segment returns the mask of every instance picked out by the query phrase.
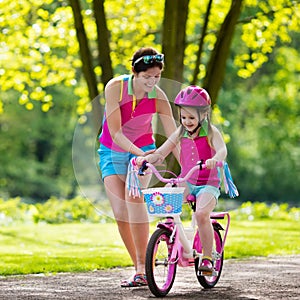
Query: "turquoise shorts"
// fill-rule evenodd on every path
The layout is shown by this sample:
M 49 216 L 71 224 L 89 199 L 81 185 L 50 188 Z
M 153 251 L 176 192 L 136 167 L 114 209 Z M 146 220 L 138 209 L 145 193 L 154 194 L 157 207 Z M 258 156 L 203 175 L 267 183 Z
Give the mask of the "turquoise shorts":
M 202 194 L 205 193 L 209 193 L 213 195 L 216 198 L 217 202 L 220 195 L 220 189 L 214 186 L 210 185 L 205 185 L 197 186 L 192 184 L 188 182 L 187 183 L 189 190 L 189 192 L 197 197 Z
M 98 150 L 97 151 L 99 155 L 100 159 L 99 164 L 102 175 L 101 176 L 103 181 L 106 176 L 115 175 L 126 175 L 127 173 L 128 165 L 131 159 L 137 156 L 127 152 L 122 152 L 114 151 L 107 147 L 101 144 Z M 156 149 L 156 148 L 155 144 L 145 146 L 140 148 L 144 151 L 144 152 Z

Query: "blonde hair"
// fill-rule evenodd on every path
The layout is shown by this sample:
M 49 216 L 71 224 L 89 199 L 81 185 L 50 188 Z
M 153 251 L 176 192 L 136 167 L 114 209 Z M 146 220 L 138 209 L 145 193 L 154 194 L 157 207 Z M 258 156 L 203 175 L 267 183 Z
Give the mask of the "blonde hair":
M 212 141 L 213 131 L 211 121 L 211 107 L 209 104 L 208 106 L 196 107 L 190 107 L 193 108 L 197 111 L 199 120 L 200 122 L 200 114 L 206 112 L 208 112 L 207 118 L 208 124 L 208 131 L 207 136 L 210 147 L 212 147 Z M 185 129 L 181 122 L 181 106 L 178 106 L 178 112 L 180 123 L 180 128 L 178 138 L 179 141 L 183 136 L 186 130 Z

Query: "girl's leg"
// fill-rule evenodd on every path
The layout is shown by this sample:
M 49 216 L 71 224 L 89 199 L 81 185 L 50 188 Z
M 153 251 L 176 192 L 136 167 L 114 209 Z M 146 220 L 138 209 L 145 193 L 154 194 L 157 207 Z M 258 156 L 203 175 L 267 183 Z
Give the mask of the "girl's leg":
M 125 176 L 117 175 L 113 175 L 105 177 L 104 182 L 105 189 L 111 205 L 115 219 L 117 223 L 119 232 L 121 237 L 128 252 L 136 269 L 137 269 L 137 262 L 135 244 L 133 240 L 131 229 L 129 222 L 127 207 L 125 199 L 125 188 L 126 190 L 125 181 Z
M 210 214 L 216 206 L 216 198 L 212 194 L 208 193 L 202 193 L 197 199 L 196 209 L 195 216 L 199 230 L 200 239 L 203 247 L 203 256 L 211 258 L 212 254 L 213 244 L 213 240 L 214 236 L 213 229 L 210 219 Z

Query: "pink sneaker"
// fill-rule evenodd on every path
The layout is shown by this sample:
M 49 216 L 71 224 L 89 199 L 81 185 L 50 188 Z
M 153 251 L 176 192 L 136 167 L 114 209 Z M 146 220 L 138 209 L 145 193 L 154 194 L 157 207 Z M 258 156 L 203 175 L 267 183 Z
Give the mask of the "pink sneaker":
M 211 273 L 212 273 L 214 269 L 213 267 L 213 263 L 211 259 L 212 258 L 204 257 L 203 256 L 201 264 L 198 269 L 200 272 Z

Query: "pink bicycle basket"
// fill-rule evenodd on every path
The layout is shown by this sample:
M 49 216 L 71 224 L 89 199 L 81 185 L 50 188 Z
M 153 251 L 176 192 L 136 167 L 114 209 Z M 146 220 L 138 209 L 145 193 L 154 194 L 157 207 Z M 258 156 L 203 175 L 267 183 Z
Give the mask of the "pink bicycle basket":
M 183 187 L 162 187 L 160 188 L 149 188 L 141 191 L 143 192 L 149 215 L 176 215 L 181 214 L 182 210 L 183 197 L 185 188 Z

